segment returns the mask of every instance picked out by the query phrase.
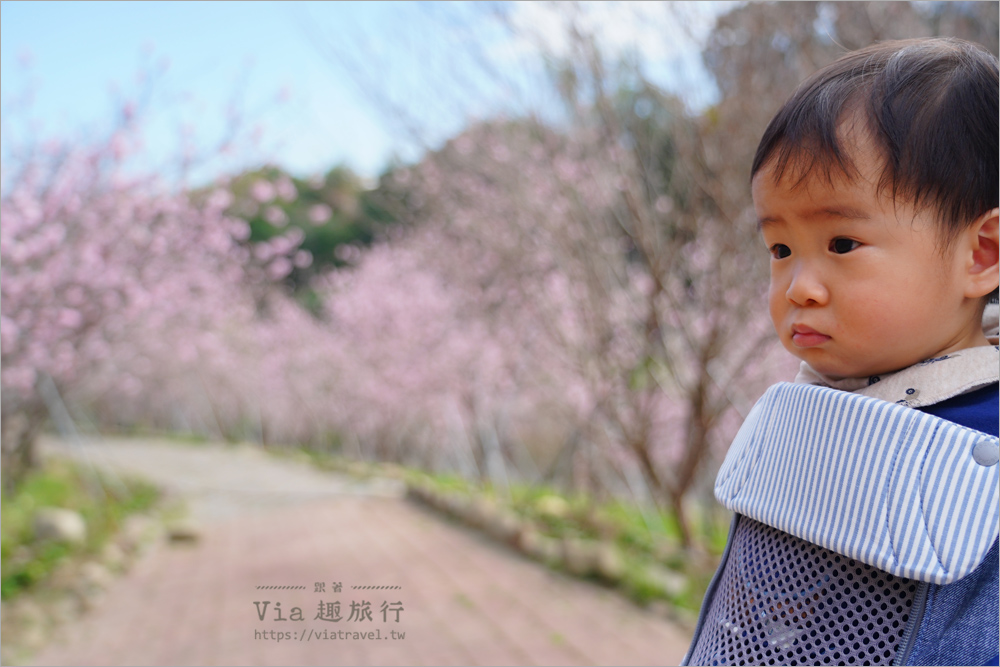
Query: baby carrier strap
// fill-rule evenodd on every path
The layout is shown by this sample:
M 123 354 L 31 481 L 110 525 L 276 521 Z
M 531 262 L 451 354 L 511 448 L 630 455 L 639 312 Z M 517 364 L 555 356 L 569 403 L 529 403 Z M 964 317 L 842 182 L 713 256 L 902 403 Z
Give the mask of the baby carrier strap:
M 939 584 L 952 583 L 970 573 L 981 563 L 1000 532 L 1000 443 L 997 438 L 903 406 L 852 393 L 806 384 L 780 383 L 769 388 L 750 413 L 736 437 L 716 479 L 715 493 L 720 502 L 732 511 L 900 577 Z

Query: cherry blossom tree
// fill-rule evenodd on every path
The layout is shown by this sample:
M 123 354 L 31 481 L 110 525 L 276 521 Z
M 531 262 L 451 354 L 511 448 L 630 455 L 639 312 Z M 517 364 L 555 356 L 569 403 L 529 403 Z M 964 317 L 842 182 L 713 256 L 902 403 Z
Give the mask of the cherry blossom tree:
M 401 404 L 416 409 L 423 397 L 441 395 L 445 386 L 453 397 L 478 462 L 500 429 L 479 429 L 480 423 L 506 415 L 504 396 L 532 396 L 538 405 L 557 405 L 569 418 L 560 449 L 545 472 L 573 487 L 605 492 L 616 477 L 638 477 L 656 501 L 672 506 L 685 542 L 690 542 L 684 498 L 724 447 L 737 417 L 766 385 L 770 370 L 765 353 L 775 347 L 763 305 L 763 257 L 748 211 L 747 184 L 722 179 L 712 159 L 724 143 L 714 138 L 710 121 L 690 113 L 681 101 L 661 92 L 635 71 L 613 71 L 591 36 L 571 24 L 569 56 L 555 64 L 553 81 L 566 106 L 560 124 L 530 116 L 474 124 L 410 169 L 398 169 L 394 177 L 413 192 L 407 212 L 417 233 L 388 245 L 394 252 L 421 255 L 400 264 L 415 266 L 446 294 L 455 327 L 492 336 L 506 360 L 482 376 L 504 379 L 479 385 L 491 389 L 513 382 L 515 389 L 507 394 L 471 390 L 432 353 L 408 370 L 420 370 Z M 403 351 L 422 314 L 413 311 L 409 326 L 380 325 Z M 377 304 L 380 298 L 363 287 L 372 265 L 362 258 L 350 290 Z M 371 355 L 386 364 L 381 386 L 396 382 L 391 356 L 373 350 Z M 477 358 L 461 361 L 465 374 L 480 376 Z M 397 274 L 390 282 L 416 286 L 422 281 Z M 451 340 L 442 331 L 435 340 Z
M 415 170 L 427 197 L 424 228 L 438 230 L 441 240 L 426 261 L 472 291 L 466 301 L 491 327 L 515 324 L 523 342 L 517 352 L 536 355 L 529 366 L 548 375 L 549 387 L 579 387 L 575 424 L 564 445 L 573 486 L 599 489 L 606 465 L 619 470 L 636 463 L 653 496 L 671 505 L 687 541 L 684 500 L 710 450 L 724 447 L 727 432 L 720 429 L 734 405 L 744 410 L 773 376 L 761 361 L 774 342 L 761 298 L 766 284 L 754 226 L 743 209 L 728 212 L 713 187 L 711 174 L 694 172 L 703 147 L 695 124 L 678 111 L 669 137 L 685 168 L 658 188 L 650 180 L 663 176 L 644 169 L 639 151 L 622 149 L 623 128 L 612 126 L 620 117 L 602 117 L 563 136 L 535 123 L 495 123 L 468 130 Z
M 271 297 L 272 284 L 290 271 L 301 237 L 291 236 L 274 239 L 263 249 L 248 246 L 249 227 L 245 221 L 223 214 L 232 197 L 225 188 L 218 188 L 199 206 L 158 179 L 127 168 L 129 158 L 141 147 L 139 127 L 127 107 L 122 122 L 108 138 L 91 143 L 44 140 L 19 148 L 4 166 L 4 191 L 0 200 L 0 264 L 3 412 L 3 467 L 5 487 L 10 488 L 33 462 L 34 438 L 47 415 L 44 386 L 70 397 L 85 388 L 90 401 L 128 404 L 142 393 L 150 403 L 170 387 L 171 380 L 192 371 L 209 373 L 228 364 L 226 332 L 240 333 Z

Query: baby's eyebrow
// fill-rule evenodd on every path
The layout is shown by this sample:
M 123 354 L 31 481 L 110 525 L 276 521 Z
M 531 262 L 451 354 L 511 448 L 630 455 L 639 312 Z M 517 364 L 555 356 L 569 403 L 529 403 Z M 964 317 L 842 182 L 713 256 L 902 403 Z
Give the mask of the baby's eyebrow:
M 781 218 L 775 217 L 769 217 L 758 218 L 757 220 L 756 227 L 758 232 L 762 231 L 765 226 L 779 222 Z
M 806 217 L 837 217 L 855 220 L 866 220 L 871 219 L 871 215 L 862 210 L 846 206 L 833 206 L 831 207 L 823 207 L 806 215 Z
M 862 210 L 847 206 L 827 206 L 804 212 L 801 217 L 806 219 L 834 217 L 851 220 L 870 220 L 872 215 Z M 776 223 L 783 222 L 782 216 L 765 216 L 757 219 L 757 231 L 761 231 L 767 226 Z

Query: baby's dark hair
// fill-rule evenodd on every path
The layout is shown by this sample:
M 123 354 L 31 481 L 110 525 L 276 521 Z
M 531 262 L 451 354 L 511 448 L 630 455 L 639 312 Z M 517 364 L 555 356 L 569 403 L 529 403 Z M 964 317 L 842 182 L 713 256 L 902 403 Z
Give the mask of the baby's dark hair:
M 859 123 L 883 158 L 884 166 L 878 186 L 880 192 L 888 192 L 894 201 L 902 199 L 918 207 L 935 207 L 947 242 L 975 220 L 998 205 L 998 89 L 1000 82 L 997 59 L 983 48 L 958 39 L 934 38 L 882 42 L 844 55 L 803 82 L 769 124 L 759 144 L 752 166 L 751 178 L 773 161 L 775 178 L 780 180 L 789 167 L 802 180 L 816 168 L 828 181 L 836 171 L 852 178 L 858 173 L 843 142 L 842 124 L 849 119 Z

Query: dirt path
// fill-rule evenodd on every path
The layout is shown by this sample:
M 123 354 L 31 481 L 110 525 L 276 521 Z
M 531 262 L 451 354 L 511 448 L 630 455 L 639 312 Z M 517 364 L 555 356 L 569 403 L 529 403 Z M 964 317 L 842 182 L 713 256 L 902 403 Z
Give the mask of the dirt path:
M 144 476 L 186 496 L 191 513 L 202 525 L 200 541 L 184 546 L 158 545 L 110 588 L 98 607 L 69 627 L 35 659 L 35 664 L 175 665 L 307 665 L 678 664 L 690 636 L 661 617 L 638 608 L 614 592 L 560 575 L 401 499 L 399 487 L 387 482 L 364 484 L 245 448 L 143 441 L 110 440 L 77 448 L 74 455 Z

